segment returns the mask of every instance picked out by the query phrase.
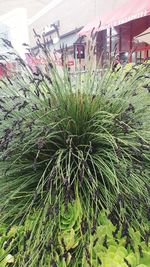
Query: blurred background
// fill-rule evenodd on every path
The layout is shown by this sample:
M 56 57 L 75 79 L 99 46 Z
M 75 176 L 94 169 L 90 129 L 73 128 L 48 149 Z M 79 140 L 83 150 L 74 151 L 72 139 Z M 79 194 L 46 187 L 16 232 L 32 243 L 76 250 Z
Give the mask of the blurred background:
M 37 43 L 39 35 L 45 38 L 48 50 L 57 52 L 56 61 L 59 65 L 63 64 L 60 54 L 62 49 L 67 51 L 67 65 L 70 70 L 75 71 L 76 67 L 76 62 L 79 61 L 82 70 L 86 69 L 88 54 L 88 41 L 91 35 L 92 29 L 97 33 L 93 56 L 94 63 L 98 69 L 108 66 L 114 57 L 116 61 L 122 64 L 131 63 L 141 63 L 150 57 L 150 1 L 148 0 L 95 0 L 44 0 L 0 0 L 0 37 L 10 40 L 17 51 L 30 65 L 34 66 L 37 64 L 44 64 L 44 60 L 39 55 L 39 47 Z M 3 55 L 6 53 L 6 48 L 0 38 L 0 54 Z M 9 68 L 16 68 L 16 63 L 11 54 Z M 25 44 L 29 44 L 30 48 L 29 50 Z M 0 70 L 0 74 L 3 75 L 3 70 Z

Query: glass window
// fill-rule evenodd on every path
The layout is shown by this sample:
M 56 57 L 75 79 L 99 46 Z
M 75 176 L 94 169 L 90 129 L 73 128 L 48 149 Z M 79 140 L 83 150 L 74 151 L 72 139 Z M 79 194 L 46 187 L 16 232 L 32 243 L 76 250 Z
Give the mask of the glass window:
M 145 58 L 145 51 L 143 50 L 139 51 L 137 51 L 136 54 L 136 63 L 140 63 L 144 62 Z
M 136 52 L 133 52 L 132 55 L 132 62 L 135 63 L 136 63 Z
M 111 28 L 111 34 L 112 36 L 117 35 L 118 35 L 118 32 L 116 28 Z
M 112 53 L 111 52 L 112 56 L 118 54 L 119 52 L 119 35 L 115 36 L 112 36 L 111 39 L 111 51 Z
M 127 63 L 128 61 L 129 53 L 127 52 L 120 52 L 120 63 L 123 64 Z
M 107 31 L 107 37 L 110 37 L 111 33 L 111 29 L 109 28 L 105 31 Z

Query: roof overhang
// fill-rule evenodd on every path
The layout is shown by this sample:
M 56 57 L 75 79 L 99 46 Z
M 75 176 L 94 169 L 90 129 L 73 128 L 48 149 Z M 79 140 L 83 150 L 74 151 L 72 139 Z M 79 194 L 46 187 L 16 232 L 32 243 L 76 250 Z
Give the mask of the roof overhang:
M 150 0 L 128 0 L 126 3 L 112 11 L 106 14 L 96 18 L 96 19 L 84 27 L 83 28 L 79 33 L 79 36 L 84 36 L 82 35 L 88 36 L 90 35 L 94 28 L 94 31 L 101 31 L 105 29 L 115 27 L 119 25 L 124 24 L 130 21 L 144 17 L 150 15 Z

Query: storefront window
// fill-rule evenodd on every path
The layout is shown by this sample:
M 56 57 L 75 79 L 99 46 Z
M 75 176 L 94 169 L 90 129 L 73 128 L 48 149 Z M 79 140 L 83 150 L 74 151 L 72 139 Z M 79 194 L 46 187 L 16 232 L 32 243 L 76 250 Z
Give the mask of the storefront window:
M 113 60 L 117 58 L 121 64 L 125 64 L 129 62 L 141 63 L 148 58 L 150 58 L 150 49 L 148 43 L 134 43 L 134 37 L 145 30 L 149 27 L 150 27 L 150 16 L 144 18 L 138 19 L 134 21 L 126 23 L 116 27 L 99 32 L 97 46 L 98 44 L 97 62 L 99 61 L 101 62 L 101 66 L 106 66 L 110 64 Z
M 129 53 L 127 52 L 120 52 L 120 63 L 123 64 L 127 63 L 129 58 Z
M 110 33 L 111 31 L 111 36 L 119 35 L 118 34 L 118 30 L 117 32 L 116 28 L 112 27 L 114 28 L 111 28 Z
M 119 56 L 119 38 L 120 40 L 119 35 L 119 31 L 118 27 L 116 28 L 114 28 L 110 29 L 110 38 L 109 36 L 110 40 L 110 59 L 111 61 L 115 58 Z
M 150 46 L 146 46 L 148 47 L 144 47 L 140 49 L 136 49 L 138 50 L 133 52 L 135 53 L 132 53 L 132 62 L 137 63 L 143 63 L 145 60 L 150 59 Z
M 118 55 L 119 51 L 119 35 L 115 35 L 117 36 L 112 36 L 111 39 L 111 56 L 113 56 Z

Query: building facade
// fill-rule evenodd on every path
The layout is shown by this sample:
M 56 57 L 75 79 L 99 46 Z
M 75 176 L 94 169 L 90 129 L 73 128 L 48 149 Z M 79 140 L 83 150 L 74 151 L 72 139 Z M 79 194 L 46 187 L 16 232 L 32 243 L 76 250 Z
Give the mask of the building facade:
M 55 50 L 60 52 L 62 47 L 65 48 L 67 45 L 67 51 L 72 61 L 73 56 L 77 58 L 83 69 L 85 69 L 86 61 L 83 56 L 84 54 L 87 59 L 88 54 L 86 34 L 79 34 L 80 30 L 86 25 L 90 24 L 90 22 L 98 18 L 99 22 L 104 20 L 105 24 L 96 31 L 98 32 L 94 52 L 94 61 L 98 68 L 99 67 L 108 66 L 115 56 L 119 62 L 123 64 L 129 62 L 140 63 L 144 61 L 145 59 L 150 58 L 150 44 L 146 42 L 136 42 L 135 37 L 150 27 L 150 13 L 147 13 L 147 7 L 150 12 L 150 4 L 148 0 L 131 0 L 133 1 L 125 0 L 75 0 L 57 0 L 58 4 L 46 11 L 38 20 L 36 15 L 29 27 L 30 34 L 30 38 L 32 46 L 36 45 L 32 29 L 34 28 L 37 33 L 42 34 L 46 37 L 47 43 L 50 49 Z M 111 21 L 111 18 L 114 19 L 114 24 L 106 23 Z M 116 25 L 115 19 L 119 20 Z M 116 18 L 115 12 L 118 13 Z M 56 44 L 53 40 L 57 40 Z M 93 24 L 94 28 L 95 24 Z
M 30 38 L 31 46 L 35 46 L 35 41 L 33 32 L 33 28 L 39 33 L 41 34 L 44 30 L 45 27 L 54 23 L 57 21 L 60 23 L 59 30 L 60 35 L 63 35 L 73 31 L 73 30 L 78 29 L 79 29 L 84 26 L 96 17 L 102 15 L 102 14 L 114 9 L 114 8 L 127 1 L 125 0 L 64 0 L 62 1 L 57 1 L 58 3 L 55 7 L 51 8 L 46 12 L 38 18 L 38 16 L 35 16 L 35 21 L 34 18 L 29 23 L 29 34 Z
M 138 64 L 139 63 L 143 63 L 146 59 L 150 59 L 150 43 L 146 42 L 146 38 L 145 37 L 145 42 L 143 41 L 138 41 L 136 37 L 142 33 L 147 29 L 150 27 L 150 16 L 146 16 L 117 26 L 112 28 L 109 28 L 98 33 L 96 47 L 97 53 L 96 55 L 97 59 L 97 63 L 100 67 L 109 65 L 115 57 L 121 64 L 125 64 L 131 62 Z M 150 31 L 146 34 L 150 35 Z

